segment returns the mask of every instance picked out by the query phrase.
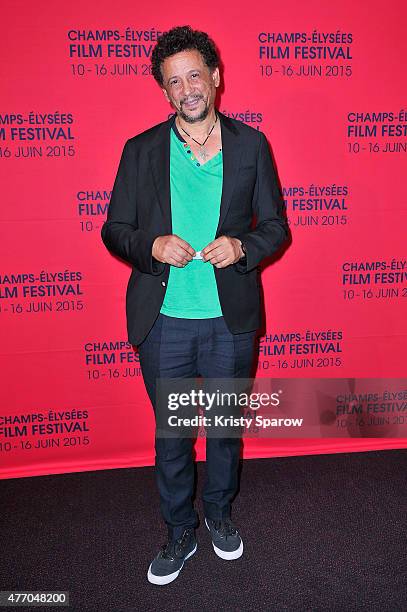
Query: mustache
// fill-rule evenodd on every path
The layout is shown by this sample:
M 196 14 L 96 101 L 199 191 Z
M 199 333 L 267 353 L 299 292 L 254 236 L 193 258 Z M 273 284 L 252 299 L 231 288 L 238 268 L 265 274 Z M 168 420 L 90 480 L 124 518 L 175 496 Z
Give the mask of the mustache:
M 196 96 L 194 97 L 185 99 L 180 102 L 182 106 L 182 104 L 191 102 L 202 99 L 204 97 L 202 96 Z

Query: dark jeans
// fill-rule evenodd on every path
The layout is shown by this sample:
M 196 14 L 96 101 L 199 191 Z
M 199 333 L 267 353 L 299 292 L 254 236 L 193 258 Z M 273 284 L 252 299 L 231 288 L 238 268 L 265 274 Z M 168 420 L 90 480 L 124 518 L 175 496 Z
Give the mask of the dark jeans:
M 140 366 L 148 395 L 155 411 L 156 378 L 193 378 L 199 376 L 206 378 L 249 378 L 252 373 L 256 331 L 234 334 L 229 331 L 223 317 L 204 319 L 193 319 L 177 318 L 159 314 L 151 330 L 139 347 Z M 179 538 L 185 527 L 197 527 L 197 516 L 192 503 L 194 484 L 194 466 L 192 456 L 193 438 L 159 438 L 155 437 L 155 467 L 162 515 L 167 525 L 169 538 Z M 203 499 L 205 516 L 215 520 L 230 516 L 230 505 L 238 487 L 238 470 L 241 438 L 206 438 L 206 480 L 203 491 Z

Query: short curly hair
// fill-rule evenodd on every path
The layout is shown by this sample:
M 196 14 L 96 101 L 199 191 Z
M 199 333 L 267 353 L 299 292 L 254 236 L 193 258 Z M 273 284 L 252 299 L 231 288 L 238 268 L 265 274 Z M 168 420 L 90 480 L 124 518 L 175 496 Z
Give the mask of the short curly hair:
M 219 56 L 214 42 L 206 33 L 198 30 L 194 30 L 188 25 L 175 27 L 163 33 L 158 39 L 151 56 L 152 74 L 157 83 L 162 87 L 164 83 L 161 71 L 161 65 L 166 58 L 185 50 L 197 49 L 203 57 L 205 63 L 211 71 L 219 66 Z

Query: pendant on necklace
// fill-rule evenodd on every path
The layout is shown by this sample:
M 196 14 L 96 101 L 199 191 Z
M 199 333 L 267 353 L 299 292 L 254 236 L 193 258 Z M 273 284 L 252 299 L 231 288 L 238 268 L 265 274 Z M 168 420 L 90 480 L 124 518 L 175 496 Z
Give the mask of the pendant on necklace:
M 206 161 L 209 157 L 209 156 L 205 148 L 203 146 L 198 152 L 199 157 L 203 160 L 202 161 L 206 162 Z

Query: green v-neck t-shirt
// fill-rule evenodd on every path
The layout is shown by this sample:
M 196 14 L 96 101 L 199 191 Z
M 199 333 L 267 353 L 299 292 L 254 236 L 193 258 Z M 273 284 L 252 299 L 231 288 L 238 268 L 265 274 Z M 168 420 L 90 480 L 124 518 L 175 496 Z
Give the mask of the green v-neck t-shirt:
M 215 238 L 219 218 L 223 176 L 223 159 L 221 150 L 205 163 L 200 162 L 178 131 L 174 122 L 170 137 L 170 176 L 172 232 L 189 243 L 198 252 Z M 183 267 L 171 266 L 165 296 L 160 312 L 168 316 L 191 319 L 212 318 L 222 316 L 213 264 L 199 259 L 193 259 Z

